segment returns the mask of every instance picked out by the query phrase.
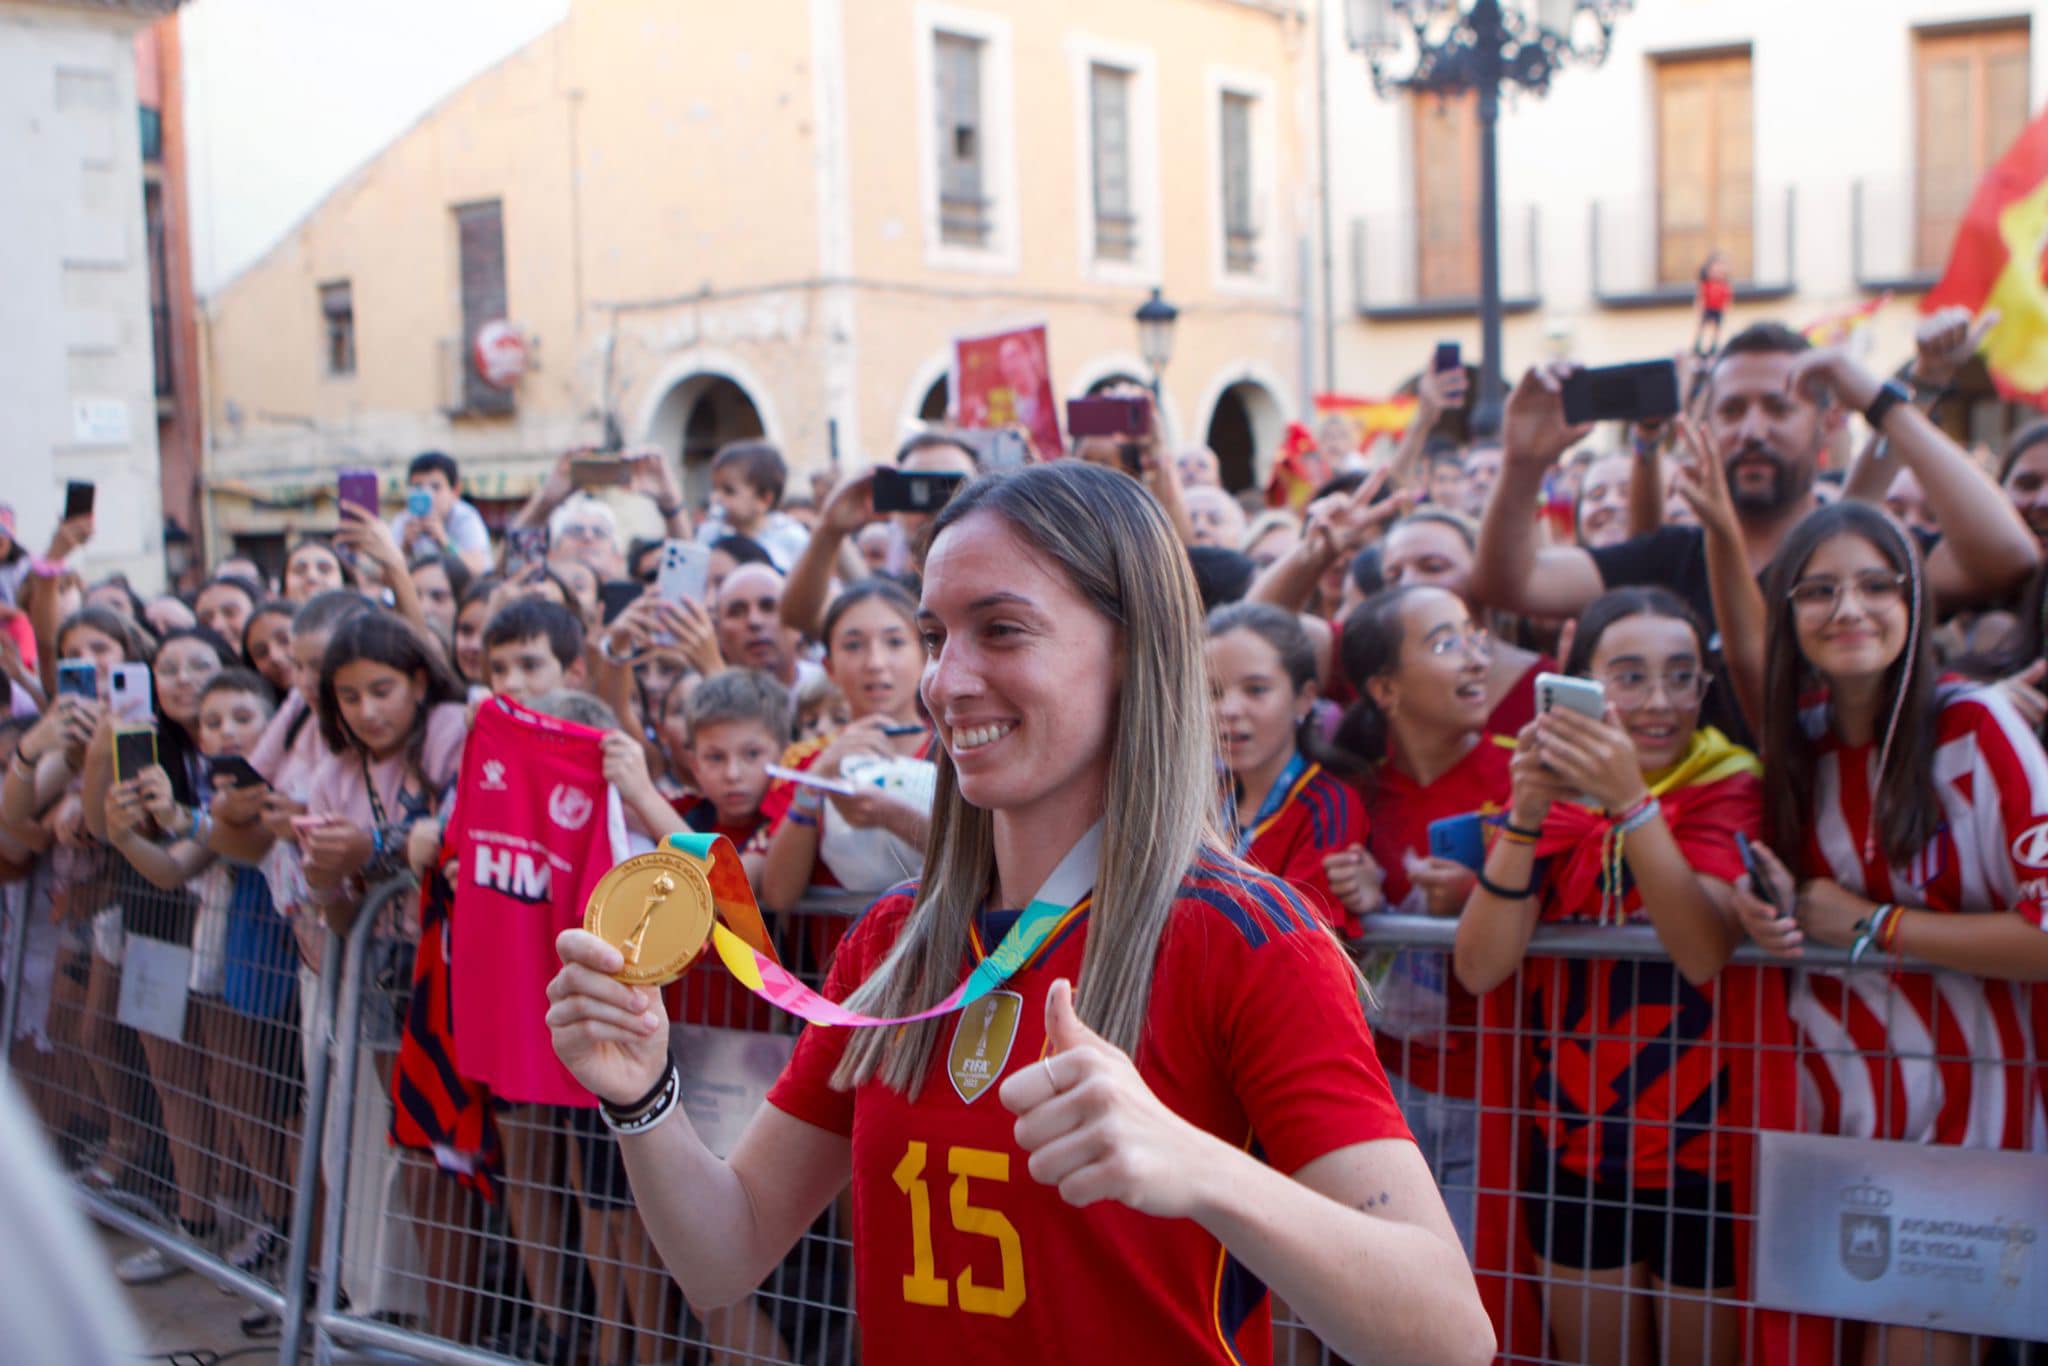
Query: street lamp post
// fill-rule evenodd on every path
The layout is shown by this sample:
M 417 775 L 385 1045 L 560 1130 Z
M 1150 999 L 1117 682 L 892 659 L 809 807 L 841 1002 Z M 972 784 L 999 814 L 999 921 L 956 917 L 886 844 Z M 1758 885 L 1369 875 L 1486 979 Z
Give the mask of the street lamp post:
M 1161 376 L 1172 355 L 1175 326 L 1179 310 L 1163 299 L 1160 288 L 1155 287 L 1133 315 L 1138 327 L 1140 353 L 1150 372 L 1150 387 L 1156 412 L 1161 403 Z
M 1597 65 L 1607 57 L 1615 17 L 1632 7 L 1633 0 L 1345 0 L 1348 43 L 1365 55 L 1376 92 L 1384 97 L 1398 89 L 1447 96 L 1470 91 L 1476 95 L 1479 130 L 1479 255 L 1482 368 L 1472 427 L 1477 433 L 1498 431 L 1503 399 L 1501 297 L 1499 267 L 1497 128 L 1502 86 L 1510 82 L 1540 96 L 1567 60 Z M 1405 55 L 1410 60 L 1406 74 L 1395 74 L 1395 63 Z

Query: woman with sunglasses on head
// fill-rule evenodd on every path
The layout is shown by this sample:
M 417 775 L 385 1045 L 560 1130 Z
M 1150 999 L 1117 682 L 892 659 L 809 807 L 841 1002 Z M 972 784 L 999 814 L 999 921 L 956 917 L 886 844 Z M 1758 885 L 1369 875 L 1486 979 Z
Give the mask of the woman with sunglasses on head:
M 1486 733 L 1491 643 L 1457 595 L 1437 586 L 1387 588 L 1356 607 L 1343 625 L 1342 667 L 1358 696 L 1337 730 L 1336 746 L 1364 770 L 1359 782 L 1369 831 L 1365 850 L 1335 854 L 1327 863 L 1332 889 L 1348 905 L 1371 904 L 1409 915 L 1457 916 L 1476 882 L 1470 868 L 1431 853 L 1429 828 L 1435 821 L 1500 809 L 1510 793 L 1509 744 Z M 1402 1108 L 1440 1185 L 1463 1244 L 1472 1247 L 1476 1169 L 1477 1001 L 1452 978 L 1444 954 L 1403 949 L 1380 964 L 1374 1020 L 1379 1052 Z
M 1098 1360 L 1111 1342 L 1126 1361 L 1227 1363 L 1270 1359 L 1266 1286 L 1347 1358 L 1448 1363 L 1491 1357 L 1493 1340 L 1443 1207 L 1384 1087 L 1343 951 L 1286 884 L 1237 862 L 1215 820 L 1214 753 L 1196 589 L 1170 522 L 1139 484 L 1123 474 L 1068 461 L 985 478 L 959 492 L 935 521 L 917 619 L 926 655 L 921 692 L 940 739 L 931 839 L 921 880 L 882 897 L 842 942 L 824 992 L 873 1018 L 926 1011 L 986 958 L 1008 994 L 898 1028 L 811 1027 L 728 1161 L 715 1157 L 665 1097 L 679 1088 L 653 992 L 619 984 L 620 951 L 581 930 L 563 933 L 549 1018 L 563 1062 L 611 1107 L 643 1219 L 693 1305 L 718 1306 L 748 1292 L 849 1179 L 864 1362 L 929 1361 L 936 1341 L 964 1361 Z M 657 1122 L 628 1108 L 643 1095 Z
M 1559 1358 L 1579 1363 L 1734 1362 L 1737 1356 L 1735 1176 L 1741 1156 L 1730 1115 L 1747 1115 L 1750 1054 L 1726 1048 L 1722 1020 L 1744 1029 L 1754 1008 L 1744 980 L 1731 1002 L 1718 979 L 1742 932 L 1728 905 L 1743 869 L 1737 838 L 1758 833 L 1762 795 L 1757 760 L 1699 718 L 1709 679 L 1705 631 L 1682 601 L 1662 588 L 1628 588 L 1602 595 L 1579 620 L 1567 671 L 1600 682 L 1608 705 L 1600 721 L 1556 706 L 1519 734 L 1508 811 L 1457 929 L 1455 971 L 1467 990 L 1483 995 L 1521 973 L 1519 1004 L 1505 1006 L 1484 1073 L 1506 1084 L 1508 1104 L 1487 1109 L 1529 1118 L 1490 1123 L 1483 1146 L 1487 1189 L 1518 1190 L 1527 1253 L 1536 1259 Z M 1650 924 L 1669 959 L 1526 957 L 1537 923 Z
M 1763 591 L 1770 613 L 1762 729 L 1772 776 L 1764 807 L 1771 848 L 1759 850 L 1771 885 L 1733 899 L 1746 929 L 1766 950 L 1797 959 L 1804 941 L 1849 950 L 1861 968 L 1804 968 L 1793 979 L 1790 1010 L 1802 1043 L 1799 1128 L 1812 1132 L 1961 1147 L 2042 1151 L 2047 1127 L 2040 1090 L 2039 984 L 2048 980 L 2048 933 L 2043 933 L 2048 870 L 2048 761 L 2034 736 L 1998 689 L 1945 685 L 1937 677 L 1929 637 L 1933 620 L 1924 562 L 1910 533 L 1876 507 L 1845 501 L 1811 514 L 1792 531 L 1771 568 Z M 1969 1339 L 1948 1332 L 1865 1325 L 1864 1363 L 1972 1360 Z

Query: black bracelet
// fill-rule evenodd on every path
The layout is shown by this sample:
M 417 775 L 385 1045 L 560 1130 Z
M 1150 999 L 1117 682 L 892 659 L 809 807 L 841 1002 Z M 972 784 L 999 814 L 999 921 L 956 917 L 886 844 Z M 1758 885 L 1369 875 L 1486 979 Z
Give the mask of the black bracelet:
M 679 1070 L 671 1054 L 653 1091 L 633 1106 L 619 1108 L 600 1098 L 600 1113 L 604 1123 L 614 1134 L 631 1135 L 647 1132 L 665 1120 L 679 1107 L 681 1087 Z
M 1491 881 L 1482 869 L 1477 875 L 1478 885 L 1493 896 L 1507 900 L 1518 900 L 1525 899 L 1532 895 L 1534 890 L 1533 876 L 1529 884 L 1518 890 L 1503 887 Z
M 1540 826 L 1535 828 L 1527 828 L 1516 825 L 1510 818 L 1503 817 L 1501 821 L 1501 829 L 1508 834 L 1532 841 L 1540 838 L 1542 831 Z

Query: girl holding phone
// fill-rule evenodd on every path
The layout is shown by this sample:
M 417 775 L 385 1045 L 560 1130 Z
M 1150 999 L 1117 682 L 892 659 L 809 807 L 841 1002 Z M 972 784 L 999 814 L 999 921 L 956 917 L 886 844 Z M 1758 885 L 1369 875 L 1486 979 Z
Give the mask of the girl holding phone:
M 1763 733 L 1773 779 L 1764 804 L 1770 847 L 1757 850 L 1773 884 L 1768 899 L 1738 890 L 1734 903 L 1748 933 L 1768 950 L 1796 959 L 1805 940 L 1848 949 L 1867 965 L 1852 969 L 1803 968 L 1792 979 L 1791 1014 L 1801 1042 L 1801 1130 L 1982 1149 L 2042 1150 L 2040 994 L 2048 977 L 2040 839 L 2048 830 L 2048 756 L 2000 690 L 1942 683 L 1931 649 L 1932 607 L 1924 562 L 1911 534 L 1878 508 L 1847 501 L 1813 512 L 1792 530 L 1767 576 L 1763 594 L 1771 618 L 1765 666 Z M 1931 1329 L 1862 1328 L 1863 1361 L 1963 1361 L 1973 1354 L 1968 1338 Z M 1929 1040 L 1956 1039 L 1935 1061 Z
M 714 1306 L 745 1295 L 850 1179 L 865 1362 L 925 1361 L 939 1334 L 962 1359 L 1022 1362 L 1100 1356 L 1105 1323 L 1133 1361 L 1256 1361 L 1271 1353 L 1263 1287 L 1283 1297 L 1336 1350 L 1351 1358 L 1478 1361 L 1492 1356 L 1492 1336 L 1440 1200 L 1383 1084 L 1342 950 L 1287 885 L 1237 861 L 1214 819 L 1213 754 L 1197 592 L 1170 523 L 1134 480 L 1077 461 L 977 480 L 936 519 L 917 622 L 926 655 L 921 692 L 942 741 L 930 848 L 923 880 L 878 901 L 841 945 L 824 992 L 876 1017 L 909 1015 L 945 995 L 1040 893 L 1069 906 L 1062 929 L 1022 954 L 1000 1000 L 895 1029 L 811 1028 L 729 1160 L 717 1159 L 673 1106 L 619 1138 L 643 1219 L 692 1304 Z M 666 1035 L 650 992 L 618 983 L 619 951 L 583 931 L 565 932 L 549 1017 L 559 1055 L 620 1122 L 635 1099 L 669 1086 Z M 949 1060 L 956 1036 L 970 1052 L 986 1024 L 992 1065 L 966 1099 Z M 1374 1292 L 1361 1295 L 1353 1267 L 1374 1266 Z
M 1734 1131 L 1747 1125 L 1754 1050 L 1728 1049 L 1721 1019 L 1745 1028 L 1754 1003 L 1723 1000 L 1721 971 L 1742 935 L 1729 903 L 1743 870 L 1737 838 L 1759 830 L 1763 791 L 1755 758 L 1698 720 L 1709 677 L 1705 633 L 1688 608 L 1663 588 L 1610 591 L 1588 606 L 1574 637 L 1567 671 L 1600 682 L 1609 705 L 1599 721 L 1557 706 L 1522 729 L 1512 764 L 1512 791 L 1504 822 L 1459 923 L 1454 964 L 1460 983 L 1482 997 L 1520 971 L 1519 1018 L 1503 1018 L 1495 1077 L 1512 1077 L 1513 1114 L 1533 1117 L 1526 1134 L 1509 1120 L 1487 1135 L 1487 1158 L 1522 1163 L 1517 1181 L 1528 1252 L 1539 1262 L 1558 1353 L 1565 1361 L 1734 1363 L 1742 1344 L 1733 1292 L 1736 1236 L 1734 1178 L 1747 1150 Z M 1652 925 L 1670 961 L 1525 957 L 1538 922 Z
M 1207 663 L 1226 770 L 1226 810 L 1231 812 L 1239 856 L 1299 888 L 1333 926 L 1355 938 L 1365 913 L 1379 907 L 1356 877 L 1346 881 L 1347 902 L 1331 886 L 1327 861 L 1345 851 L 1362 852 L 1367 822 L 1356 789 L 1325 767 L 1311 712 L 1317 696 L 1315 655 L 1308 635 L 1294 615 L 1264 604 L 1237 603 L 1214 610 L 1208 618 Z
M 1331 881 L 1339 895 L 1409 914 L 1457 916 L 1475 880 L 1469 868 L 1429 854 L 1428 826 L 1439 819 L 1499 809 L 1509 795 L 1509 749 L 1485 732 L 1491 642 L 1456 595 L 1440 587 L 1412 586 L 1385 590 L 1356 607 L 1343 625 L 1342 665 L 1358 696 L 1338 729 L 1337 746 L 1357 763 L 1369 834 L 1365 849 L 1331 862 Z M 1477 1002 L 1450 975 L 1440 953 L 1404 950 L 1375 963 L 1378 1008 L 1373 1017 L 1379 1050 L 1405 1114 L 1441 1186 L 1462 1242 L 1471 1247 L 1476 1189 Z
M 857 756 L 928 758 L 935 743 L 918 710 L 918 683 L 921 666 L 915 604 L 900 584 L 873 578 L 853 585 L 834 598 L 824 620 L 825 670 L 849 701 L 854 720 L 838 733 L 792 751 L 783 765 L 826 779 L 841 779 L 843 764 Z M 828 801 L 851 832 L 885 831 L 903 854 L 901 877 L 913 874 L 929 833 L 929 817 L 913 803 L 873 788 L 849 797 L 780 779 L 762 802 L 770 824 L 760 882 L 761 901 L 769 909 L 791 909 L 808 887 L 835 888 L 847 885 L 832 865 L 837 822 L 827 824 Z M 861 891 L 880 890 L 871 880 Z
M 141 803 L 145 791 L 154 799 L 188 809 L 202 800 L 206 769 L 199 743 L 200 698 L 208 682 L 236 659 L 233 648 L 207 627 L 197 626 L 165 633 L 151 662 L 157 762 L 137 772 L 116 770 L 112 720 L 103 723 L 88 754 L 82 789 L 87 824 L 99 838 L 114 842 L 116 809 Z M 194 1045 L 138 1031 L 150 1078 L 155 1086 L 177 1187 L 177 1215 L 187 1235 L 201 1242 L 213 1236 L 214 1154 L 211 1107 L 204 1100 L 205 1057 Z M 148 883 L 124 857 L 117 867 L 118 924 L 106 928 L 119 938 L 122 957 L 132 936 L 192 948 L 197 905 L 182 883 L 167 891 Z M 132 1284 L 158 1280 L 178 1267 L 151 1247 L 122 1260 L 116 1275 Z

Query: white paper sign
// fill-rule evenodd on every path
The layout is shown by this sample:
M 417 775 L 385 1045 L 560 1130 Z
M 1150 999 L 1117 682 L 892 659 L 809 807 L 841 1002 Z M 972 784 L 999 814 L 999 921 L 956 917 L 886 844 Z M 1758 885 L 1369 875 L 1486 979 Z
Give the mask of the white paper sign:
M 729 1156 L 739 1137 L 794 1052 L 795 1036 L 694 1025 L 672 1026 L 672 1047 L 682 1079 L 682 1105 L 705 1145 L 721 1158 Z
M 116 1019 L 123 1025 L 174 1042 L 182 1041 L 192 960 L 190 948 L 132 934 L 127 937 L 123 957 Z
M 128 445 L 131 439 L 129 409 L 126 401 L 118 398 L 89 398 L 73 400 L 74 442 L 83 445 Z

